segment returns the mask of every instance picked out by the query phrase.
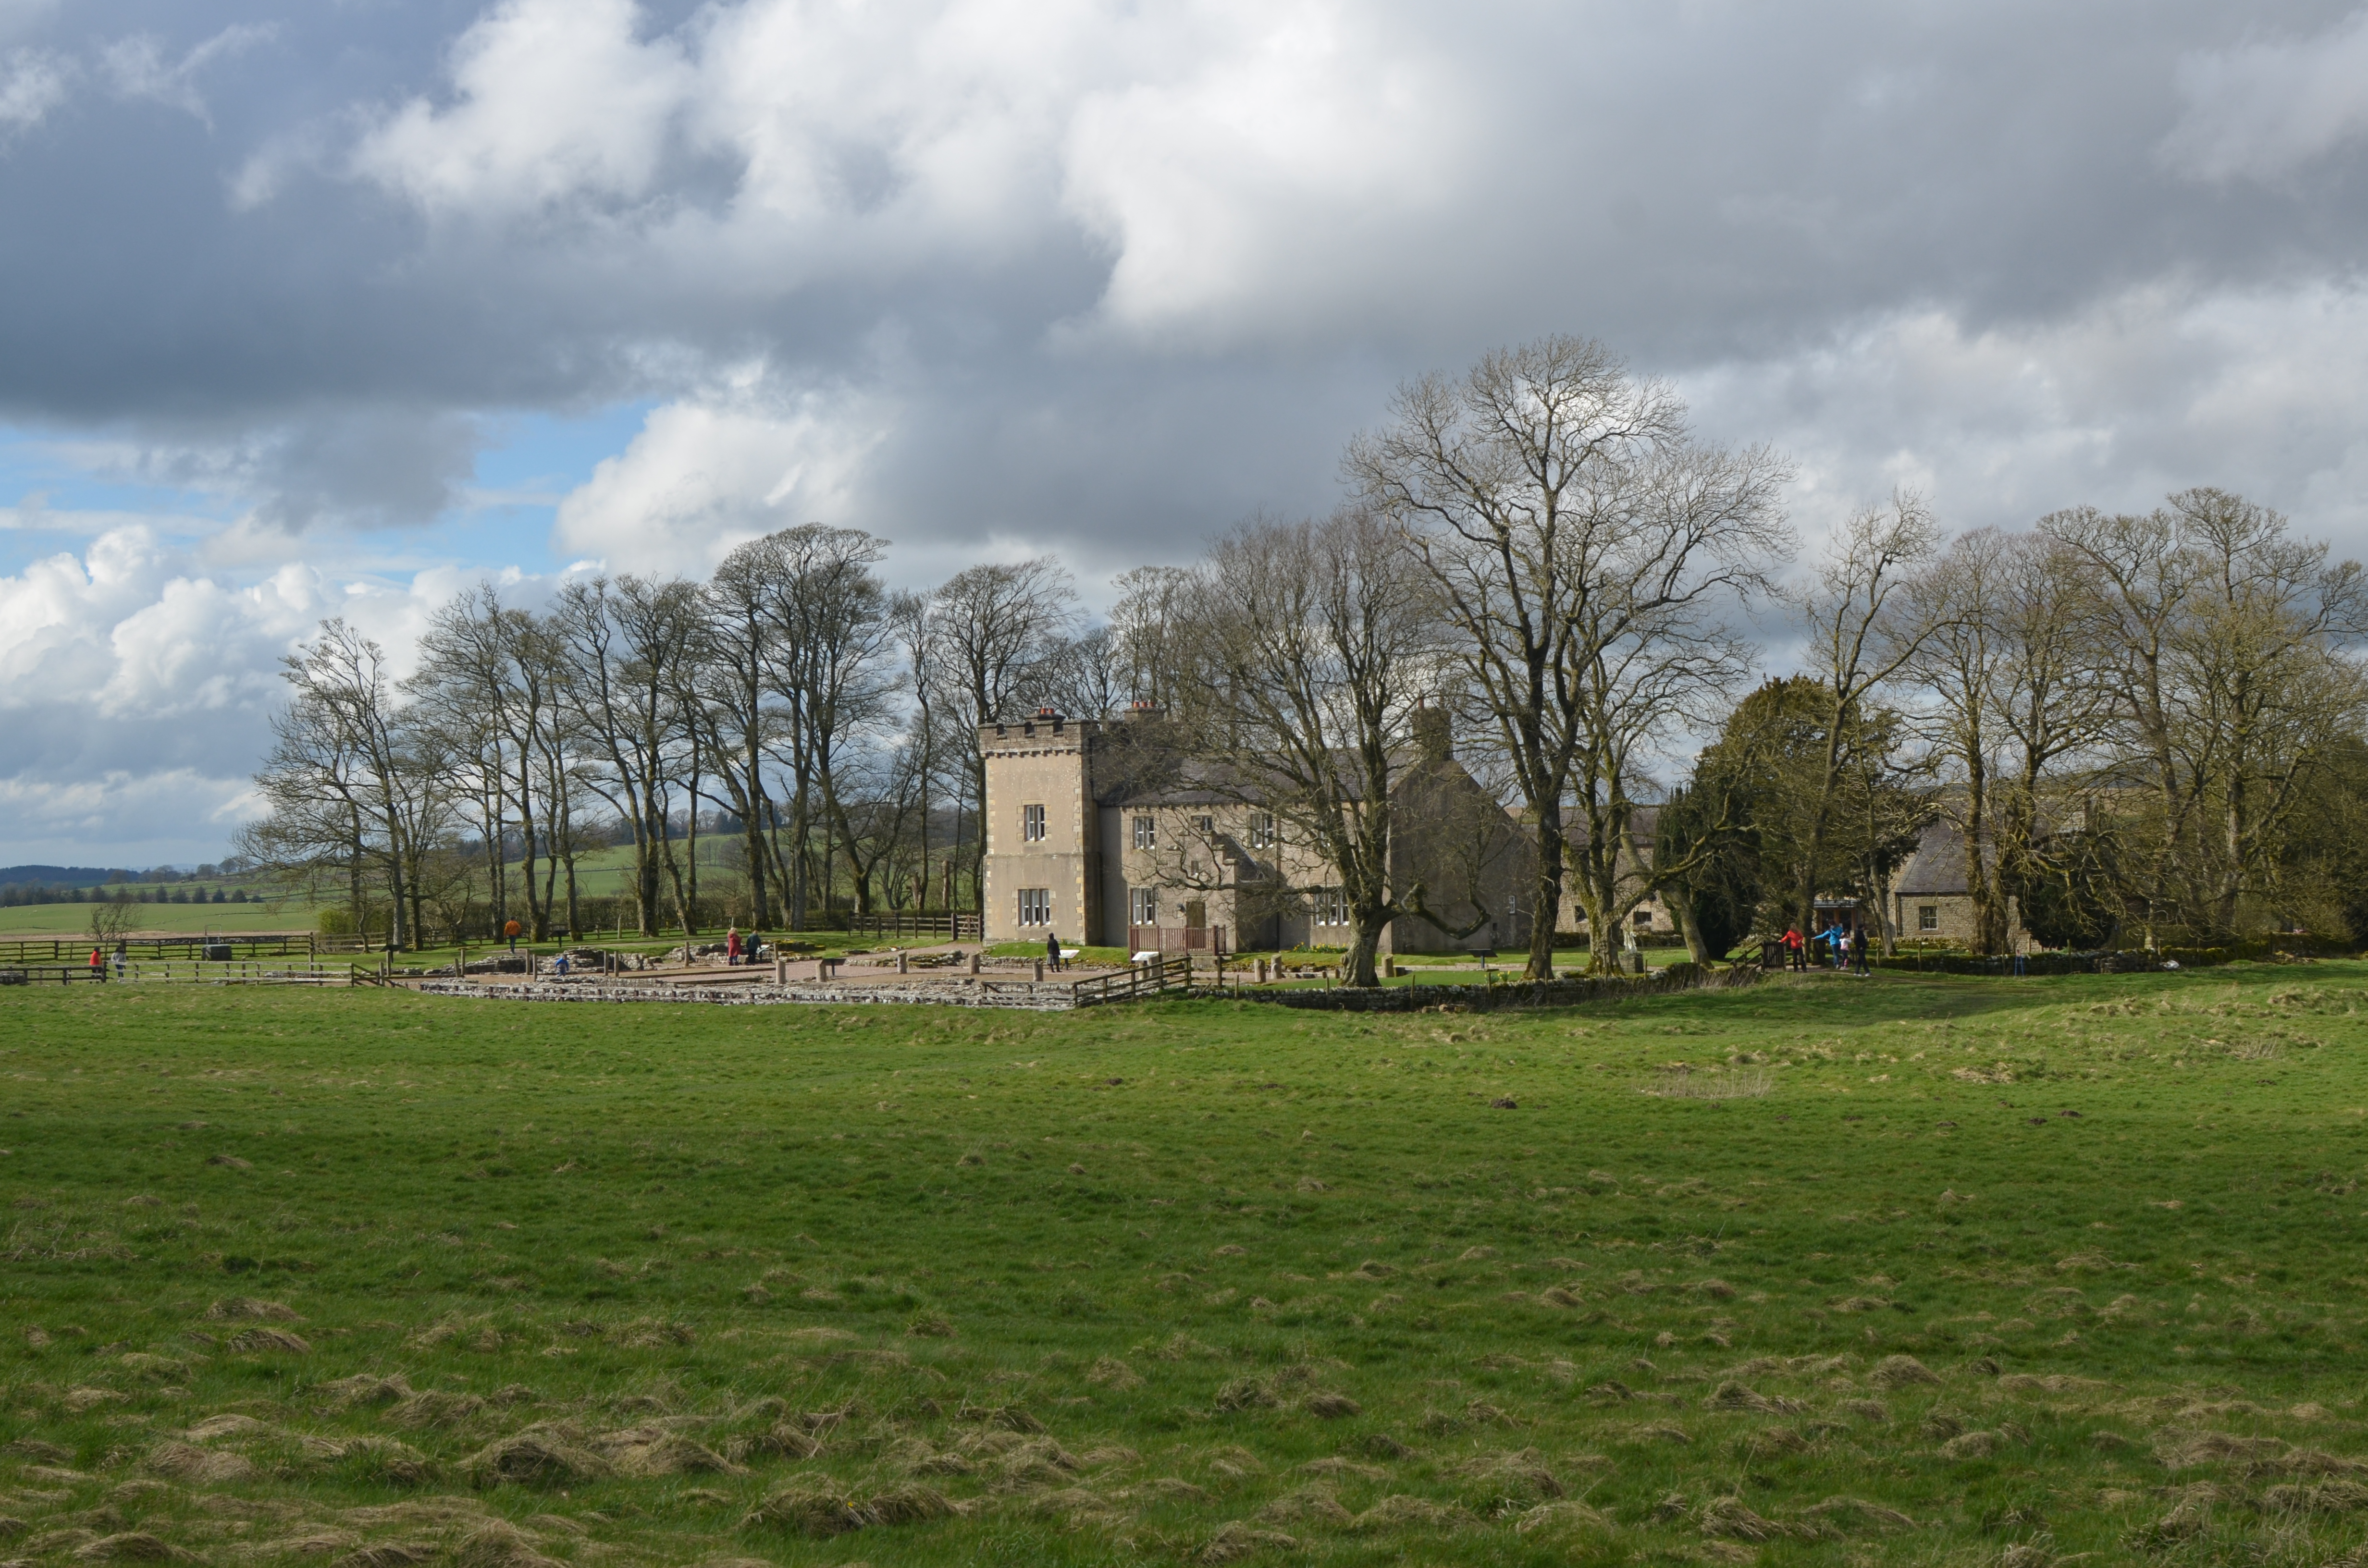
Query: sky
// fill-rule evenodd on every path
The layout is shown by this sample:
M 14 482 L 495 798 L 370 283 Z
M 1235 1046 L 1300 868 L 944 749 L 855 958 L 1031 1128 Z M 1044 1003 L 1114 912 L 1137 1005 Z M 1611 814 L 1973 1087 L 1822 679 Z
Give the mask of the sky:
M 700 574 L 741 539 L 813 520 L 889 539 L 891 577 L 921 587 L 972 562 L 1058 552 L 1092 604 L 1130 566 L 1181 560 L 1246 514 L 1320 511 L 1340 498 L 1339 452 L 1406 379 L 1551 332 L 1590 335 L 1683 392 L 1706 438 L 1774 444 L 1796 464 L 1790 515 L 1807 541 L 1899 484 L 1920 490 L 1950 527 L 2021 526 L 2060 506 L 2143 509 L 2192 483 L 2237 489 L 2350 554 L 2368 553 L 2368 8 L 2303 1 L 1672 0 L 1666 4 L 1117 0 L 0 0 L 0 863 L 191 864 L 219 858 L 247 816 L 284 654 L 341 614 L 404 656 L 427 614 L 483 577 L 530 605 L 571 571 Z

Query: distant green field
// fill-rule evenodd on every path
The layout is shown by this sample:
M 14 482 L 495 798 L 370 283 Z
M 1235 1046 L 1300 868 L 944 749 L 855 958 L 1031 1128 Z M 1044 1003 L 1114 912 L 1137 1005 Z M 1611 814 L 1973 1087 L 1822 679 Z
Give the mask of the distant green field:
M 2061 1561 L 2312 1565 L 2359 1562 L 2368 1503 L 2362 1244 L 2368 1237 L 2368 965 L 2021 981 L 1820 977 L 1573 1010 L 1371 1017 L 1196 1001 L 1045 1016 L 933 1008 L 544 1005 L 391 994 L 104 986 L 0 991 L 0 1176 L 10 1214 L 1 1287 L 12 1338 L 0 1453 L 10 1557 L 328 1562 L 921 1564 L 1756 1562 L 2037 1568 Z
M 318 921 L 314 905 L 291 900 L 274 903 L 139 904 L 131 929 L 132 934 L 202 934 L 209 931 L 227 932 L 298 931 L 313 929 Z M 86 933 L 92 911 L 91 904 L 54 903 L 0 908 L 0 937 L 73 936 Z

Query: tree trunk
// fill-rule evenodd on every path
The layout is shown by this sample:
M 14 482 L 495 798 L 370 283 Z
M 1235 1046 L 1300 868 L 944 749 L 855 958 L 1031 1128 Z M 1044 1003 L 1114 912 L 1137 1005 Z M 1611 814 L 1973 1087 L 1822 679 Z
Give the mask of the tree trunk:
M 572 835 L 564 857 L 565 871 L 567 932 L 570 941 L 580 941 L 582 937 L 579 902 L 579 890 L 576 873 L 575 854 Z
M 757 697 L 753 679 L 747 695 L 752 725 L 746 737 L 744 809 L 744 835 L 751 897 L 752 927 L 760 931 L 771 925 L 771 902 L 768 895 L 768 861 L 763 835 L 766 798 L 763 790 L 758 734 L 754 723 Z
M 1670 913 L 1686 945 L 1690 960 L 1695 963 L 1707 966 L 1714 960 L 1699 928 L 1691 890 L 1680 885 L 1671 884 L 1661 889 L 1662 901 Z
M 1377 946 L 1385 922 L 1369 912 L 1360 911 L 1355 914 L 1349 947 L 1343 961 L 1342 984 L 1347 987 L 1375 988 L 1381 983 L 1376 962 Z
M 1562 816 L 1558 801 L 1543 804 L 1539 811 L 1538 845 L 1539 857 L 1525 975 L 1531 980 L 1552 980 L 1554 939 L 1562 903 L 1565 865 Z
M 1964 825 L 1964 846 L 1968 892 L 1975 915 L 1974 944 L 1976 954 L 1987 957 L 2001 953 L 2005 945 L 2005 924 L 2000 890 L 1985 849 L 1990 835 L 1987 777 L 1977 742 L 1966 748 L 1967 801 Z

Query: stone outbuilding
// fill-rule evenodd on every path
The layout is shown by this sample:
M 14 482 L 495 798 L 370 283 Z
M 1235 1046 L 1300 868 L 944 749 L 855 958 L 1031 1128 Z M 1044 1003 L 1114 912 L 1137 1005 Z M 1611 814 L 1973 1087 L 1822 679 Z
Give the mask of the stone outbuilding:
M 1915 851 L 1894 876 L 1889 892 L 1894 930 L 1901 940 L 1941 940 L 1969 946 L 1976 935 L 1974 902 L 1969 891 L 1964 836 L 1957 827 L 1944 822 L 1927 826 Z M 2009 944 L 2029 950 L 2033 945 L 2029 932 L 2021 926 L 2019 902 L 2010 895 L 2008 900 L 2008 934 Z

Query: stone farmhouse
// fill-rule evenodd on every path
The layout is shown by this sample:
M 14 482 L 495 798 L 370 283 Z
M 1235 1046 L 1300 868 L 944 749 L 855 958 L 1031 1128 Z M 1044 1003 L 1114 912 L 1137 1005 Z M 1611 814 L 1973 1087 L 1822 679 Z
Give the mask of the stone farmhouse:
M 983 725 L 978 737 L 986 777 L 983 881 L 986 940 L 1061 940 L 1140 951 L 1217 952 L 1345 945 L 1349 930 L 1337 873 L 1250 790 L 1203 758 L 1177 753 L 1156 710 L 1143 708 L 1110 725 L 1042 710 L 1030 719 Z M 1417 744 L 1394 767 L 1393 887 L 1402 891 L 1420 881 L 1431 910 L 1455 930 L 1416 916 L 1398 919 L 1382 935 L 1381 952 L 1518 949 L 1527 942 L 1534 853 L 1523 830 L 1451 754 L 1443 713 L 1418 722 Z
M 1968 884 L 1964 835 L 1954 826 L 1942 822 L 1926 827 L 1916 850 L 1893 877 L 1890 892 L 1894 929 L 1901 939 L 1946 940 L 1960 944 L 1972 942 L 1975 930 L 1974 905 Z M 2009 895 L 2007 918 L 2009 943 L 2028 951 L 2036 945 L 2022 925 L 2018 901 Z

